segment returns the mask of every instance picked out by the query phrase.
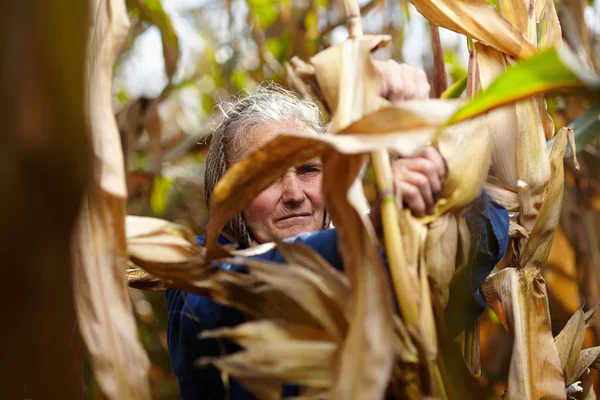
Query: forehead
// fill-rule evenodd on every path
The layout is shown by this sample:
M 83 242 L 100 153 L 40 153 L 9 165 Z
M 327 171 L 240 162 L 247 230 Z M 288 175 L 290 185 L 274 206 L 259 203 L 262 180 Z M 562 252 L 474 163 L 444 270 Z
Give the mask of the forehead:
M 233 143 L 234 146 L 232 154 L 233 162 L 237 162 L 258 149 L 268 142 L 275 138 L 279 133 L 290 132 L 301 132 L 302 130 L 306 130 L 306 126 L 299 122 L 291 120 L 286 121 L 262 123 L 262 124 L 255 125 L 240 135 L 237 141 Z

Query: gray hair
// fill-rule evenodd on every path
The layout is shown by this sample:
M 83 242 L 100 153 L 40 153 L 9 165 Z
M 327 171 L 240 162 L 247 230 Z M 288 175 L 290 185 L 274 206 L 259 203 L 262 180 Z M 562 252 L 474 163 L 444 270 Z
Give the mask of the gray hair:
M 212 134 L 211 142 L 206 161 L 205 178 L 205 200 L 209 210 L 211 195 L 218 181 L 235 160 L 242 149 L 246 148 L 253 138 L 252 133 L 254 127 L 265 124 L 290 121 L 295 122 L 318 134 L 325 132 L 324 126 L 321 121 L 321 113 L 317 104 L 309 99 L 301 99 L 294 93 L 272 82 L 257 87 L 256 92 L 230 101 L 221 103 L 218 107 L 221 112 L 222 117 Z M 250 237 L 249 232 L 241 214 L 239 214 L 225 227 L 225 231 L 233 235 L 238 242 L 239 246 L 243 248 L 250 246 Z

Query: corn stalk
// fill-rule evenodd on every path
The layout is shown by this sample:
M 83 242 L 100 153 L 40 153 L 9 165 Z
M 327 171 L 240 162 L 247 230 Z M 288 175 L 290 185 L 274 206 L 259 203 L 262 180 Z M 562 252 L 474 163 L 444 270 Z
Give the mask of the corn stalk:
M 405 257 L 403 253 L 402 236 L 398 222 L 398 205 L 401 199 L 396 199 L 394 189 L 390 158 L 388 151 L 382 150 L 371 154 L 377 188 L 381 200 L 381 215 L 386 252 L 389 264 L 396 297 L 406 324 L 410 327 L 416 327 L 419 321 L 418 310 L 415 297 L 411 296 L 411 279 L 404 261 Z M 359 6 L 357 0 L 344 0 L 344 5 L 349 33 L 349 40 L 357 39 L 362 36 L 362 25 Z M 345 115 L 341 112 L 337 112 L 339 122 L 343 127 L 353 122 L 351 115 Z M 345 82 L 348 93 L 355 93 L 352 87 L 353 81 L 348 80 Z M 339 111 L 344 111 L 343 107 Z
M 149 361 L 137 335 L 137 330 L 126 283 L 123 279 L 127 260 L 127 251 L 125 239 L 125 205 L 126 201 L 125 172 L 119 134 L 111 105 L 112 87 L 112 69 L 123 39 L 129 26 L 125 4 L 118 0 L 97 0 L 92 2 L 92 19 L 89 29 L 86 63 L 88 74 L 86 78 L 87 100 L 86 104 L 88 132 L 95 156 L 85 198 L 75 231 L 73 251 L 74 267 L 74 293 L 79 326 L 89 354 L 95 377 L 103 393 L 110 399 L 146 399 L 150 397 L 148 382 Z

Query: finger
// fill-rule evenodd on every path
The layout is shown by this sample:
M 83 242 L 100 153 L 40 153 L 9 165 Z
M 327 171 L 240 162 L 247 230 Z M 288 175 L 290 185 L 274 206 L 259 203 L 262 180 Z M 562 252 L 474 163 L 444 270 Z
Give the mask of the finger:
M 429 94 L 431 89 L 429 82 L 428 83 L 426 72 L 420 69 L 414 69 L 414 82 L 416 82 L 416 88 L 414 96 L 415 99 L 425 99 L 429 98 Z
M 404 179 L 407 173 L 410 172 L 417 173 L 426 177 L 428 181 L 432 193 L 435 199 L 442 191 L 443 177 L 440 177 L 438 169 L 434 163 L 427 158 L 421 157 L 416 157 L 414 158 L 409 158 L 396 160 L 393 164 L 393 169 L 394 177 L 398 179 Z
M 404 204 L 408 207 L 415 216 L 419 218 L 425 216 L 426 208 L 425 202 L 422 197 L 420 190 L 416 187 L 404 181 L 400 181 L 397 185 L 401 193 Z
M 447 169 L 445 161 L 443 157 L 439 151 L 435 147 L 431 146 L 427 146 L 419 151 L 416 156 L 417 157 L 426 159 L 433 163 L 436 169 L 437 173 L 442 181 L 444 180 L 447 174 Z
M 415 187 L 419 190 L 421 197 L 425 204 L 425 211 L 429 214 L 433 213 L 434 205 L 434 199 L 430 182 L 428 177 L 420 173 L 411 171 L 407 171 L 404 175 L 403 181 Z

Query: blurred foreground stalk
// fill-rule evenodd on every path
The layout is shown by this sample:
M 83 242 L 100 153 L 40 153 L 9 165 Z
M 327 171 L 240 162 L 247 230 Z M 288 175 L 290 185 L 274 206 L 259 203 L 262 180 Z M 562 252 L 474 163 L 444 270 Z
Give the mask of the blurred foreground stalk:
M 96 379 L 103 393 L 110 399 L 126 400 L 131 399 L 142 400 L 150 397 L 148 381 L 149 360 L 139 340 L 126 282 L 123 278 L 126 266 L 127 250 L 125 239 L 125 207 L 127 195 L 123 154 L 118 130 L 112 108 L 112 84 L 113 66 L 129 26 L 129 21 L 123 0 L 91 0 L 92 18 L 88 33 L 88 42 L 86 58 L 86 122 L 93 149 L 94 157 L 86 195 L 75 231 L 73 252 L 74 262 L 74 292 L 79 326 L 90 357 L 90 362 Z
M 83 398 L 81 346 L 75 322 L 71 275 L 70 237 L 82 197 L 87 170 L 88 148 L 85 135 L 84 100 L 84 60 L 88 10 L 86 2 L 65 0 L 48 1 L 25 0 L 20 2 L 4 2 L 0 16 L 0 120 L 1 127 L 0 136 L 0 185 L 2 192 L 0 203 L 0 233 L 4 286 L 1 299 L 3 320 L 0 338 L 4 348 L 0 361 L 2 381 L 2 398 Z

